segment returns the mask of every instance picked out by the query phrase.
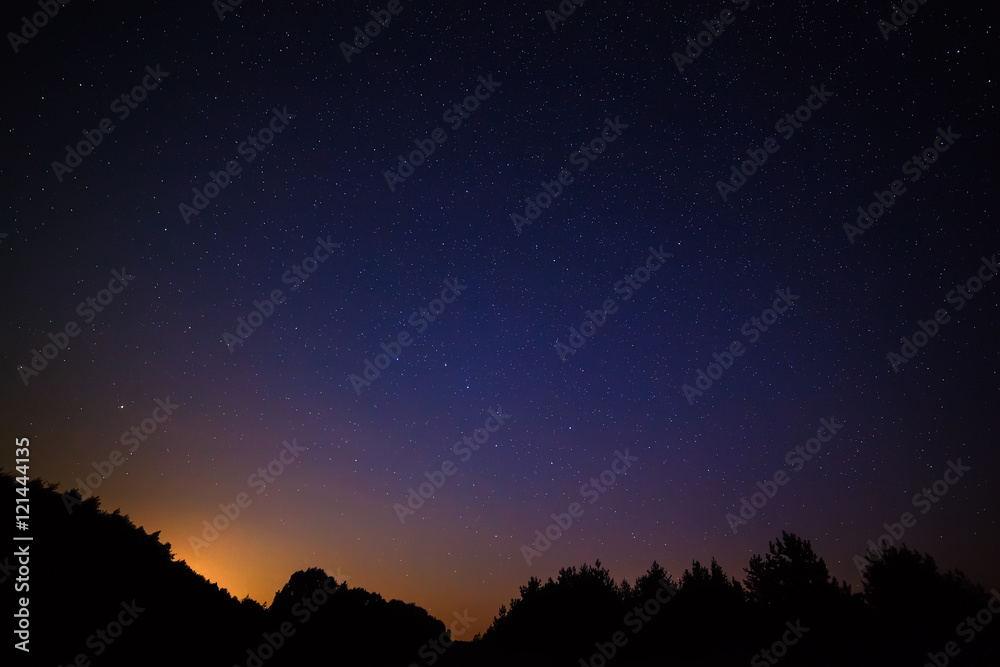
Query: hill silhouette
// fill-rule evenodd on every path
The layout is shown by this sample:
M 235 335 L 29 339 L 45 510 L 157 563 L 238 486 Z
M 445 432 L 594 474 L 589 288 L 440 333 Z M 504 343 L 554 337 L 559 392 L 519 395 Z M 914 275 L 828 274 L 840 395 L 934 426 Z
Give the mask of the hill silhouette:
M 169 544 L 133 524 L 127 515 L 102 510 L 97 496 L 83 500 L 78 492 L 59 493 L 56 486 L 37 479 L 28 483 L 31 501 L 30 590 L 10 596 L 10 620 L 18 597 L 30 598 L 31 653 L 14 651 L 17 665 L 210 665 L 252 667 L 295 665 L 458 666 L 522 665 L 526 666 L 767 665 L 1000 665 L 1000 592 L 972 584 L 961 572 L 940 572 L 932 557 L 901 546 L 870 556 L 859 593 L 834 579 L 808 541 L 785 532 L 761 555 L 751 557 L 741 581 L 726 574 L 714 559 L 707 567 L 696 560 L 676 581 L 656 561 L 636 580 L 616 582 L 600 561 L 561 569 L 555 579 L 530 578 L 475 641 L 452 641 L 446 625 L 419 607 L 348 585 L 316 567 L 294 573 L 267 606 L 248 598 L 239 600 L 174 557 Z M 12 589 L 18 574 L 17 549 L 24 543 L 6 543 L 0 550 L 0 583 Z M 10 500 L 19 485 L 11 474 L 0 471 L 0 486 Z
M 240 600 L 192 570 L 185 562 L 175 560 L 169 543 L 161 543 L 158 532 L 149 534 L 116 509 L 112 514 L 101 510 L 98 496 L 83 500 L 76 489 L 61 495 L 52 484 L 36 479 L 29 483 L 32 535 L 30 546 L 30 590 L 10 596 L 8 620 L 14 616 L 16 597 L 28 596 L 31 629 L 30 654 L 14 651 L 17 664 L 73 666 L 78 659 L 96 666 L 172 665 L 273 666 L 311 664 L 316 658 L 332 664 L 409 664 L 424 643 L 445 633 L 444 624 L 418 607 L 346 585 L 316 568 L 294 573 L 267 608 L 248 598 Z M 0 577 L 10 587 L 17 576 L 18 560 L 8 539 L 0 552 Z M 16 484 L 10 473 L 0 472 L 0 487 L 12 506 Z

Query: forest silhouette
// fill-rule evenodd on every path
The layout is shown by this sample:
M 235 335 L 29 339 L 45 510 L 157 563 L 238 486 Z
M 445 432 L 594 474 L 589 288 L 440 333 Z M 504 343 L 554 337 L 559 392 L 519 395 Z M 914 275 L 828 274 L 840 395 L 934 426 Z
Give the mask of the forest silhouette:
M 450 634 L 456 619 L 438 620 L 417 606 L 348 585 L 316 567 L 294 573 L 271 601 L 239 600 L 177 559 L 157 532 L 148 534 L 119 511 L 103 512 L 98 496 L 83 499 L 77 489 L 64 493 L 37 478 L 28 484 L 31 507 L 30 591 L 9 595 L 10 623 L 19 597 L 30 598 L 30 654 L 14 650 L 16 664 L 55 666 L 176 665 L 260 667 L 366 665 L 393 667 L 522 665 L 526 666 L 779 665 L 934 665 L 1000 666 L 1000 593 L 973 584 L 959 571 L 940 572 L 932 557 L 901 546 L 868 555 L 860 592 L 835 579 L 807 540 L 785 532 L 748 563 L 742 580 L 727 575 L 714 560 L 706 566 L 696 561 L 675 580 L 656 561 L 635 581 L 615 581 L 600 563 L 562 568 L 555 579 L 530 578 L 480 635 Z M 19 566 L 10 541 L 0 551 L 0 582 L 11 591 Z M 13 475 L 0 470 L 0 482 L 7 498 L 16 497 Z

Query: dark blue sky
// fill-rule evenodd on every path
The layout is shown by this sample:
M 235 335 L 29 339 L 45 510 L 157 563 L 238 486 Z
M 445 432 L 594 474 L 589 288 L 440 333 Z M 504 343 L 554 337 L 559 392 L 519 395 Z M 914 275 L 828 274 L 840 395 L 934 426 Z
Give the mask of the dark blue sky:
M 5 215 L 1 248 L 9 326 L 4 329 L 3 435 L 32 438 L 32 471 L 67 490 L 95 473 L 96 494 L 172 544 L 177 556 L 234 593 L 268 601 L 293 571 L 315 565 L 351 577 L 350 583 L 419 604 L 440 618 L 470 608 L 480 631 L 526 579 L 599 557 L 615 577 L 636 577 L 656 558 L 672 573 L 713 556 L 734 576 L 785 529 L 809 539 L 836 576 L 858 584 L 853 558 L 910 511 L 904 542 L 988 585 L 1000 584 L 997 510 L 997 257 L 994 21 L 984 7 L 928 2 L 886 39 L 878 25 L 893 9 L 856 2 L 584 3 L 553 29 L 546 15 L 558 2 L 426 3 L 320 5 L 246 0 L 221 20 L 210 1 L 190 5 L 64 6 L 25 43 L 7 44 L 0 164 Z M 889 357 L 940 311 L 938 330 L 896 373 Z M 522 549 L 578 502 L 572 525 L 533 560 Z M 229 526 L 199 549 L 205 526 L 243 492 L 252 500 Z M 108 118 L 114 128 L 69 173 L 55 166 Z M 391 20 L 347 61 L 343 47 L 373 12 Z M 734 534 L 727 517 L 762 488 L 775 491 Z M 3 10 L 4 32 L 18 30 L 38 5 L 17 1 Z M 434 479 L 441 483 L 412 515 L 394 508 Z M 855 232 L 859 205 L 879 217 Z M 940 503 L 920 500 L 939 478 Z M 124 438 L 134 426 L 143 437 L 131 451 Z

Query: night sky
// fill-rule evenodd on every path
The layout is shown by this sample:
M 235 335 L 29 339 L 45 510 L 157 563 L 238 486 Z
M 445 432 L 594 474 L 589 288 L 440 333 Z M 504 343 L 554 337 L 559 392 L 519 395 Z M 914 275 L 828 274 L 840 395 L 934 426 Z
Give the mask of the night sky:
M 68 489 L 98 482 L 90 491 L 172 545 L 177 557 L 234 594 L 268 602 L 294 571 L 318 566 L 354 585 L 420 605 L 441 619 L 468 608 L 480 632 L 522 583 L 599 558 L 615 578 L 636 578 L 656 559 L 673 575 L 713 557 L 733 576 L 785 529 L 809 540 L 835 576 L 859 587 L 855 557 L 909 511 L 903 542 L 988 586 L 1000 585 L 998 323 L 997 155 L 996 16 L 986 5 L 928 0 L 896 30 L 891 2 L 584 2 L 558 1 L 331 3 L 67 3 L 27 40 L 8 35 L 3 67 L 0 260 L 4 289 L 2 438 L 31 438 L 31 474 Z M 21 31 L 38 4 L 21 0 L 3 7 L 3 32 Z M 211 540 L 203 522 L 225 524 L 219 504 L 241 513 Z M 13 446 L 0 464 L 13 469 Z

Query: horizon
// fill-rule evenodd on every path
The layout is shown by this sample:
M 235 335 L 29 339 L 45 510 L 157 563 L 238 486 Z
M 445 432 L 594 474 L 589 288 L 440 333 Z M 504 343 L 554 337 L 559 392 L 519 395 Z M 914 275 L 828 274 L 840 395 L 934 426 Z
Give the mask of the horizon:
M 109 504 L 97 493 L 104 511 L 111 512 L 113 506 L 121 510 L 123 515 L 128 515 L 136 526 L 145 528 L 148 534 L 160 530 L 160 542 L 169 543 L 177 561 L 184 561 L 196 572 L 225 589 L 237 599 L 250 598 L 268 607 L 293 573 L 318 566 L 332 576 L 341 571 L 343 578 L 335 576 L 339 584 L 345 582 L 352 588 L 361 588 L 381 595 L 387 600 L 396 599 L 422 607 L 435 618 L 446 619 L 467 609 L 479 613 L 468 634 L 458 639 L 465 641 L 489 626 L 501 605 L 508 605 L 511 598 L 517 598 L 519 587 L 527 583 L 530 577 L 538 577 L 544 584 L 549 578 L 556 579 L 560 569 L 599 562 L 619 584 L 624 578 L 632 582 L 647 571 L 653 561 L 658 562 L 676 583 L 684 571 L 691 569 L 692 561 L 698 560 L 705 568 L 715 559 L 728 577 L 734 577 L 742 583 L 746 574 L 744 570 L 752 555 L 767 553 L 769 544 L 779 539 L 783 531 L 798 535 L 804 534 L 793 529 L 777 527 L 777 532 L 764 540 L 756 551 L 747 554 L 741 562 L 729 563 L 704 551 L 673 567 L 663 558 L 655 556 L 642 566 L 636 558 L 629 559 L 635 569 L 631 573 L 620 572 L 615 561 L 599 556 L 571 562 L 550 558 L 538 567 L 523 566 L 523 576 L 518 580 L 518 567 L 488 589 L 495 591 L 493 602 L 481 600 L 481 589 L 470 590 L 468 594 L 456 593 L 443 599 L 456 601 L 454 609 L 447 610 L 448 603 L 433 605 L 419 587 L 408 588 L 398 583 L 382 584 L 386 579 L 366 573 L 362 567 L 356 572 L 344 569 L 343 565 L 312 562 L 298 554 L 286 554 L 286 563 L 300 563 L 285 571 L 279 571 L 248 558 L 244 568 L 234 568 L 247 574 L 234 577 L 232 561 L 240 550 L 237 544 L 219 551 L 218 558 L 228 564 L 219 569 L 204 568 L 206 560 L 198 556 L 188 557 L 188 552 L 195 552 L 186 541 L 174 541 L 166 530 L 156 527 L 147 527 L 125 508 Z M 832 577 L 849 585 L 852 593 L 862 593 L 862 578 L 855 563 L 831 562 L 814 541 L 810 540 L 818 556 L 826 563 Z M 947 561 L 937 554 L 929 552 L 941 571 L 959 571 L 968 576 L 971 582 L 989 590 L 1000 587 L 1000 581 L 977 578 L 973 570 L 964 563 Z M 243 589 L 233 583 L 241 580 L 260 581 L 255 591 L 248 583 Z M 904 534 L 902 540 L 894 540 L 890 546 L 914 547 L 908 543 Z M 855 555 L 863 558 L 868 557 L 869 544 Z M 206 553 L 215 546 L 215 541 L 200 547 Z M 464 607 L 457 607 L 462 600 L 470 600 Z M 402 593 L 393 592 L 392 585 L 398 586 Z M 62 489 L 58 493 L 65 493 L 70 489 Z M 225 528 L 219 536 L 231 529 Z M 251 534 L 246 541 L 253 542 Z M 220 509 L 215 516 L 224 513 Z M 883 528 L 882 534 L 890 533 Z M 429 585 L 437 588 L 436 582 Z M 273 592 L 265 593 L 271 587 Z
M 298 568 L 295 572 L 302 572 L 316 567 L 335 579 L 338 585 L 347 584 L 348 588 L 357 588 L 381 595 L 387 601 L 395 599 L 423 608 L 434 618 L 446 620 L 458 614 L 471 621 L 466 630 L 452 638 L 456 641 L 467 642 L 475 635 L 485 632 L 494 619 L 493 615 L 486 617 L 473 617 L 468 608 L 441 615 L 417 600 L 403 598 L 355 580 L 354 574 L 342 572 L 340 567 L 334 571 L 319 565 L 309 565 Z M 172 543 L 159 531 L 146 529 L 142 524 L 136 522 L 127 511 L 106 507 L 98 494 L 102 512 L 110 514 L 114 511 L 118 511 L 138 528 L 149 534 L 160 532 L 159 539 L 161 544 L 170 544 L 174 562 L 185 563 L 208 582 L 218 585 L 220 589 L 237 600 L 250 598 L 265 608 L 269 607 L 294 572 L 290 572 L 277 587 L 274 593 L 264 599 L 255 596 L 248 592 L 235 591 L 223 581 L 206 575 L 180 556 Z M 529 576 L 539 578 L 541 584 L 558 579 L 558 571 L 567 568 L 578 568 L 582 565 L 594 567 L 598 565 L 608 571 L 616 585 L 622 585 L 626 579 L 634 585 L 638 577 L 645 575 L 654 562 L 666 572 L 664 580 L 679 585 L 684 571 L 690 571 L 692 563 L 677 571 L 672 570 L 656 559 L 645 568 L 631 576 L 616 576 L 613 566 L 599 557 L 590 562 L 557 565 L 552 574 L 535 572 Z M 851 594 L 858 595 L 863 594 L 863 578 L 859 572 L 857 583 L 840 577 L 830 567 L 830 577 L 849 586 Z M 734 578 L 745 587 L 746 571 L 741 568 L 738 573 L 731 570 L 714 558 L 727 578 Z M 941 573 L 955 572 L 969 576 L 965 568 L 946 566 L 932 554 L 924 554 L 933 559 Z M 58 484 L 53 492 L 61 496 L 64 507 L 75 510 L 80 504 L 67 497 L 68 490 L 60 490 Z M 999 586 L 969 577 L 970 582 L 990 594 L 995 593 Z M 784 530 L 774 538 L 757 554 L 764 555 L 772 544 L 779 544 L 784 534 L 797 535 L 794 531 Z M 860 556 L 869 560 L 881 556 L 883 549 L 873 542 L 870 546 L 877 551 L 864 553 Z M 495 609 L 508 605 L 511 598 L 517 599 L 517 588 L 528 583 L 527 578 L 514 589 L 509 597 L 498 604 Z M 885 544 L 885 548 L 908 548 L 904 539 L 890 544 Z M 701 566 L 707 568 L 712 564 L 713 558 L 705 560 L 695 559 Z M 16 474 L 0 467 L 0 473 L 14 478 Z M 817 557 L 829 566 L 822 553 L 816 552 Z M 55 484 L 43 479 L 37 478 L 42 484 Z

